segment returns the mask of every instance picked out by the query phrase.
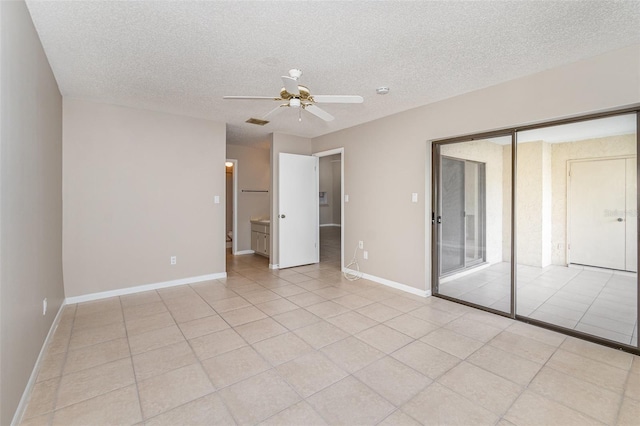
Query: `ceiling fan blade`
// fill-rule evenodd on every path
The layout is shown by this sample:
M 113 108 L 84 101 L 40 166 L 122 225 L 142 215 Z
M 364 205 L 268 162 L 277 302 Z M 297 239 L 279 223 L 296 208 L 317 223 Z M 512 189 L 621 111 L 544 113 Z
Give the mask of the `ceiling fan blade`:
M 252 96 L 224 96 L 223 99 L 238 100 L 264 100 L 279 101 L 284 100 L 278 97 L 272 97 Z
M 298 80 L 294 78 L 286 76 L 281 76 L 286 91 L 292 95 L 297 96 L 301 93 L 299 93 L 298 84 Z
M 364 100 L 362 96 L 352 95 L 313 95 L 313 100 L 318 103 L 363 103 Z
M 308 105 L 304 107 L 304 109 L 314 115 L 326 121 L 333 121 L 334 117 L 330 114 L 328 113 L 324 110 L 314 105 Z
M 282 104 L 275 108 L 270 111 L 262 117 L 262 119 L 266 119 L 277 112 L 281 111 L 282 109 L 283 108 L 289 106 L 286 104 Z

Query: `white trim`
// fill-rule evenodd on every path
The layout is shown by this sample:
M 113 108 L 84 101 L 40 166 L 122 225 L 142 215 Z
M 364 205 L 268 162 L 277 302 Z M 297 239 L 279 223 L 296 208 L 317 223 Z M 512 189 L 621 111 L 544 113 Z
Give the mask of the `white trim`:
M 227 273 L 225 272 L 192 277 L 191 277 L 168 281 L 137 286 L 102 292 L 89 294 L 80 296 L 70 297 L 66 299 L 66 304 L 73 304 L 119 296 L 142 292 L 170 287 L 190 284 L 199 282 L 227 278 Z
M 403 284 L 386 279 L 360 272 L 347 268 L 343 268 L 343 272 L 359 275 L 363 278 L 383 285 L 397 289 L 419 296 L 423 297 L 427 297 L 431 296 L 431 291 L 422 290 Z
M 13 417 L 10 425 L 18 425 L 22 420 L 34 386 L 36 382 L 42 360 L 49 343 L 59 323 L 63 309 L 66 304 L 66 300 L 63 300 L 46 337 L 36 361 L 31 374 Z
M 244 255 L 253 254 L 256 252 L 253 250 L 241 250 L 243 251 L 238 251 L 233 255 Z
M 341 225 L 340 224 L 336 224 L 333 223 L 329 224 L 321 224 L 318 226 L 323 227 L 341 227 Z
M 233 163 L 232 174 L 232 188 L 233 196 L 232 200 L 233 205 L 232 210 L 233 208 L 232 216 L 233 214 L 232 223 L 232 243 L 231 241 L 232 254 L 237 255 L 237 228 L 238 230 L 237 221 L 238 179 L 238 159 L 227 159 L 225 160 Z M 227 249 L 229 246 L 227 244 Z M 226 196 L 225 199 L 226 202 Z
M 340 147 L 342 148 L 336 148 L 328 150 L 315 153 L 311 154 L 314 156 L 321 157 L 328 156 L 336 154 L 341 154 L 344 152 L 344 148 Z
M 432 273 L 434 254 L 432 250 L 432 239 L 435 235 L 432 223 L 432 216 L 435 212 L 432 190 L 435 183 L 433 180 L 433 157 L 435 153 L 433 150 L 433 145 L 431 141 L 426 141 L 425 160 L 425 169 L 424 182 L 425 186 L 424 197 L 424 214 L 425 238 L 424 242 L 425 256 L 425 269 L 424 274 L 425 284 L 425 288 L 432 289 L 433 285 L 432 277 Z
M 279 269 L 279 264 L 269 264 L 269 269 L 271 269 L 275 270 Z

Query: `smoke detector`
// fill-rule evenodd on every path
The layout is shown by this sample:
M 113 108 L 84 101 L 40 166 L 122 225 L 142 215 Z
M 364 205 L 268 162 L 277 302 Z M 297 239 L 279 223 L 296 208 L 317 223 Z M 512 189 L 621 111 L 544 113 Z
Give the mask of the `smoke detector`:
M 383 86 L 376 89 L 376 93 L 380 95 L 384 95 L 389 93 L 389 87 Z

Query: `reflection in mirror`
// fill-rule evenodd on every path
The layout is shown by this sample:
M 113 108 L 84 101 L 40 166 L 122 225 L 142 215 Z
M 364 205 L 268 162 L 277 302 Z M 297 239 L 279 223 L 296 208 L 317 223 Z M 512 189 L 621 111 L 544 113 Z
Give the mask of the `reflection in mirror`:
M 637 311 L 637 239 L 636 114 L 618 116 L 518 132 L 517 169 L 517 314 L 636 347 L 638 336 Z
M 441 220 L 437 244 L 439 264 L 439 294 L 509 313 L 511 300 L 510 267 L 510 230 L 511 156 L 510 151 L 511 135 L 485 140 L 442 145 L 440 149 L 439 168 L 438 214 Z

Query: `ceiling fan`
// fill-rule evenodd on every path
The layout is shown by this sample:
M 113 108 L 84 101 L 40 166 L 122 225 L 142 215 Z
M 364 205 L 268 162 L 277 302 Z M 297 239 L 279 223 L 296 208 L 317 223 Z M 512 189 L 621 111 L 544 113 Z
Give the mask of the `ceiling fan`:
M 284 102 L 266 114 L 261 119 L 251 118 L 246 122 L 253 124 L 264 125 L 270 122 L 266 119 L 274 113 L 282 108 L 293 108 L 298 110 L 299 118 L 300 122 L 302 119 L 301 111 L 304 110 L 326 121 L 331 121 L 335 118 L 323 109 L 315 105 L 322 103 L 363 103 L 363 96 L 349 95 L 312 95 L 307 87 L 299 85 L 299 79 L 302 75 L 302 71 L 298 69 L 291 69 L 288 76 L 281 76 L 284 86 L 280 92 L 279 97 L 247 96 L 224 96 L 223 99 L 240 100 L 267 100 Z

